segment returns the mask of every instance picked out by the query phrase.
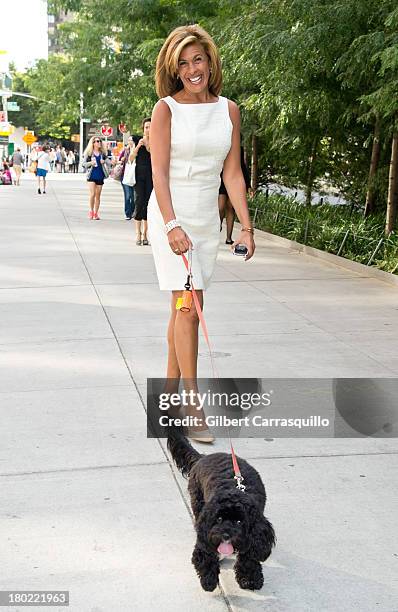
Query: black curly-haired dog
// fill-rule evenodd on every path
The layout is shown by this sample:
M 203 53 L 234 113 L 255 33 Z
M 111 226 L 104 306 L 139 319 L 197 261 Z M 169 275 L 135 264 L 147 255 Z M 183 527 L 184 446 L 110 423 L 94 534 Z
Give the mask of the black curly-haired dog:
M 239 466 L 246 487 L 245 491 L 237 490 L 231 455 L 221 452 L 201 456 L 181 433 L 171 432 L 168 436 L 168 447 L 176 465 L 183 475 L 189 478 L 188 487 L 197 535 L 197 539 L 192 557 L 192 561 L 204 590 L 213 591 L 218 584 L 219 570 L 219 554 L 230 555 L 235 551 L 237 558 L 234 568 L 236 579 L 241 588 L 254 590 L 262 588 L 264 580 L 260 562 L 268 559 L 276 540 L 272 525 L 263 515 L 266 499 L 265 489 L 260 476 L 254 468 L 243 459 L 238 458 Z

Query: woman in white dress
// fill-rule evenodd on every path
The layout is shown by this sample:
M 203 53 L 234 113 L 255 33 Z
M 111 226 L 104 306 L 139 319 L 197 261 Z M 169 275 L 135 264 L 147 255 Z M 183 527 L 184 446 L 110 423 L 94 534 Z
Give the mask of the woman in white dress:
M 148 206 L 148 227 L 160 289 L 172 291 L 171 314 L 168 329 L 168 359 L 167 374 L 172 391 L 179 379 L 183 378 L 185 388 L 196 390 L 198 343 L 198 316 L 193 302 L 189 313 L 176 309 L 176 302 L 182 294 L 187 275 L 181 255 L 192 249 L 192 276 L 201 306 L 203 306 L 203 290 L 209 286 L 215 263 L 219 242 L 218 194 L 221 171 L 232 204 L 242 225 L 242 230 L 232 248 L 238 243 L 247 246 L 246 261 L 252 257 L 255 247 L 246 197 L 246 188 L 240 165 L 240 114 L 236 104 L 219 95 L 222 83 L 221 63 L 217 47 L 208 33 L 197 25 L 176 28 L 167 38 L 158 56 L 156 70 L 156 88 L 160 98 L 153 110 L 151 128 L 151 154 L 154 188 Z M 190 437 L 205 442 L 214 441 L 203 419 L 203 412 L 192 408 L 185 413 L 197 416 L 203 421 L 198 426 L 189 430 Z

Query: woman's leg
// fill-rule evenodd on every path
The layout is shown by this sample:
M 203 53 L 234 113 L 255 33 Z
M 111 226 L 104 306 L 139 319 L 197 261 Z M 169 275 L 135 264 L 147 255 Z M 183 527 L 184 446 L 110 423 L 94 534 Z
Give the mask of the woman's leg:
M 95 195 L 95 189 L 96 185 L 94 182 L 90 181 L 88 182 L 89 190 L 89 201 L 90 213 L 94 213 Z
M 41 193 L 41 179 L 40 181 L 41 177 L 38 175 L 37 174 L 38 184 L 38 193 Z
M 227 198 L 228 197 L 224 194 L 219 194 L 218 198 L 218 202 L 220 221 L 220 230 L 221 232 L 222 224 L 225 214 L 225 209 Z
M 142 220 L 142 237 L 143 241 L 147 241 L 147 234 L 148 224 L 146 219 Z
M 143 211 L 145 199 L 145 181 L 141 179 L 137 179 L 135 186 L 135 215 L 136 237 L 136 244 L 142 244 L 142 229 Z
M 226 238 L 228 242 L 232 242 L 232 234 L 234 225 L 234 221 L 235 215 L 234 210 L 229 199 L 227 199 L 225 212 L 227 231 L 227 236 Z
M 100 201 L 102 189 L 103 186 L 101 185 L 96 185 L 94 182 L 95 189 L 95 193 L 94 210 L 94 214 L 98 214 L 98 212 L 100 205 Z
M 184 388 L 188 393 L 192 390 L 194 394 L 198 393 L 197 376 L 198 342 L 198 334 L 199 318 L 193 301 L 190 312 L 183 312 L 177 309 L 174 324 L 174 346 L 175 356 L 183 383 Z M 208 428 L 205 422 L 205 415 L 202 409 L 198 409 L 198 403 L 193 401 L 189 406 L 185 407 L 185 415 L 198 417 L 202 421 L 189 428 L 191 432 L 207 430 Z M 203 310 L 203 291 L 199 290 L 196 291 L 201 309 Z M 174 364 L 174 356 L 172 351 L 168 353 L 172 367 Z M 173 299 L 175 300 L 183 293 L 173 291 Z
M 147 220 L 147 212 L 148 204 L 153 188 L 152 175 L 148 174 L 145 179 L 145 195 L 142 210 L 143 227 L 142 232 L 143 241 L 147 241 L 147 231 L 148 227 Z
M 137 243 L 141 244 L 142 241 L 141 236 L 141 227 L 142 223 L 141 220 L 135 220 L 136 236 L 136 243 L 139 244 Z
M 189 312 L 185 312 L 177 311 L 174 329 L 174 334 L 175 348 L 177 359 L 182 377 L 188 381 L 196 381 L 197 375 L 198 341 L 198 333 L 199 319 L 194 302 L 192 300 L 192 306 Z M 203 308 L 203 292 L 200 290 L 196 290 L 201 308 Z
M 179 379 L 181 374 L 176 353 L 175 346 L 175 323 L 177 314 L 176 305 L 177 298 L 182 295 L 182 291 L 173 291 L 171 298 L 171 311 L 167 334 L 168 348 L 167 375 L 167 379 Z

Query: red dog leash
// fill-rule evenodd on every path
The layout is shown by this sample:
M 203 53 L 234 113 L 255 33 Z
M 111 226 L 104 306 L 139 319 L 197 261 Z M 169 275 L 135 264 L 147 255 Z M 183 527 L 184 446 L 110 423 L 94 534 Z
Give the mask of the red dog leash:
M 197 294 L 192 281 L 192 253 L 189 249 L 188 254 L 189 261 L 183 252 L 181 255 L 187 271 L 190 282 L 194 302 L 196 309 L 202 328 L 203 333 L 208 347 L 212 365 L 213 373 L 215 378 L 219 378 L 215 366 L 207 327 Z M 237 488 L 243 492 L 246 488 L 244 484 L 242 484 L 244 479 L 241 473 L 230 435 L 228 430 L 234 474 L 234 478 L 237 482 Z

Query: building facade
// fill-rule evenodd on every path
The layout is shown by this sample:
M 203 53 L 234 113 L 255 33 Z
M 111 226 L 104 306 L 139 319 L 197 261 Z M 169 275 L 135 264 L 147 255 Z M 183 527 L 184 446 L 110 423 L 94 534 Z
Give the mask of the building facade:
M 48 14 L 48 54 L 63 53 L 64 49 L 61 44 L 60 37 L 59 26 L 66 22 L 72 21 L 74 17 L 74 13 L 70 11 L 60 11 L 55 14 Z

